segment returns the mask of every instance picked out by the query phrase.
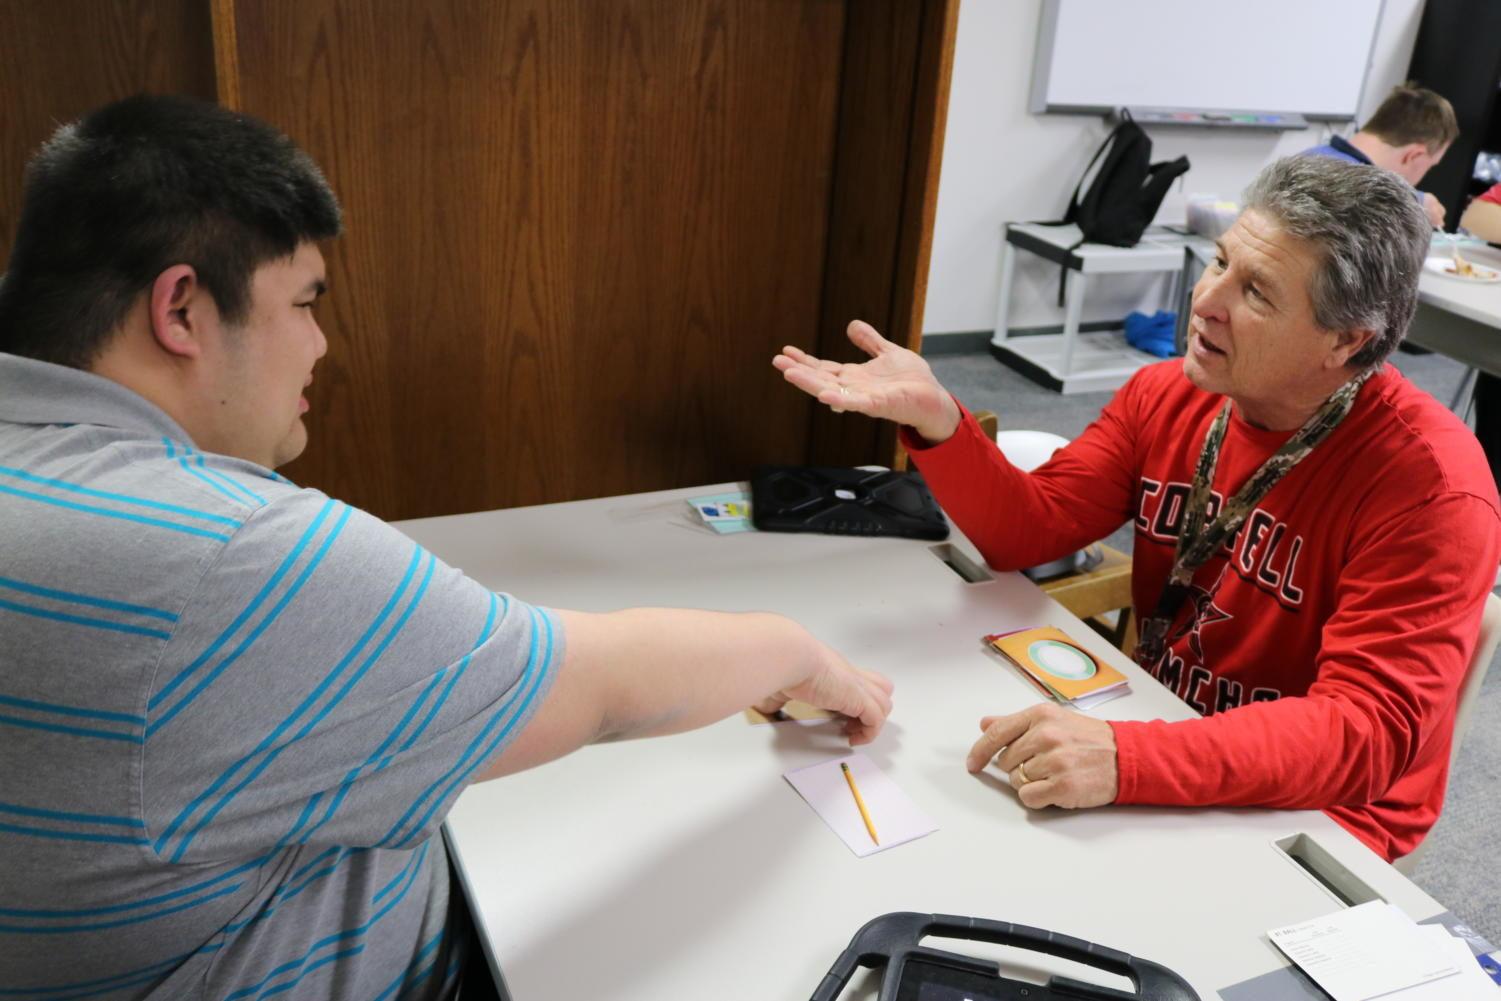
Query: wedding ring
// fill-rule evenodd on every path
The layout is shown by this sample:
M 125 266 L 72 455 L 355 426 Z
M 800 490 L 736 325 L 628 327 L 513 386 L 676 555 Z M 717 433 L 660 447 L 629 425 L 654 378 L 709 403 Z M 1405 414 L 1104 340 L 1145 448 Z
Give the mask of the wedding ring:
M 1021 780 L 1021 784 L 1025 784 L 1031 781 L 1025 771 L 1024 762 L 1018 764 L 1016 771 Z
M 847 386 L 840 385 L 839 389 L 841 397 L 848 397 L 849 393 Z

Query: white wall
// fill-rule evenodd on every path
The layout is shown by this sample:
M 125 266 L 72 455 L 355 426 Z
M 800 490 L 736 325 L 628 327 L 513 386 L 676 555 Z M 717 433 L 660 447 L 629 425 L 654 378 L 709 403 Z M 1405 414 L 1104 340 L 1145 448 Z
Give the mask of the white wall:
M 1108 131 L 1103 121 L 1095 117 L 1028 114 L 1026 107 L 1042 0 L 961 0 L 923 333 L 990 331 L 994 327 L 1002 224 L 1007 221 L 1059 219 L 1086 163 Z M 1193 167 L 1169 192 L 1157 221 L 1182 223 L 1187 194 L 1210 193 L 1234 200 L 1266 162 L 1322 142 L 1331 130 L 1323 127 L 1296 132 L 1264 133 L 1237 130 L 1149 129 L 1155 162 L 1187 154 Z M 1424 0 L 1386 0 L 1359 113 L 1364 121 L 1390 88 L 1405 79 Z M 1018 258 L 1011 322 L 1012 326 L 1061 324 L 1062 310 L 1056 307 L 1058 268 L 1025 254 Z M 1134 308 L 1156 308 L 1161 302 L 1163 283 L 1141 275 L 1092 279 L 1083 320 L 1117 320 Z M 1151 28 L 1144 25 L 1140 47 L 1149 58 Z M 1289 73 L 1317 69 L 1289 67 Z

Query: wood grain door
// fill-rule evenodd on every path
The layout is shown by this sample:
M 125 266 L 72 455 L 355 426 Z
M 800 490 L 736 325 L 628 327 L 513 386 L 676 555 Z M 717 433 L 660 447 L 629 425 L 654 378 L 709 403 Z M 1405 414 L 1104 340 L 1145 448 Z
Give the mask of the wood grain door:
M 19 216 L 24 165 L 36 148 L 61 126 L 104 104 L 141 92 L 178 93 L 209 99 L 215 96 L 214 58 L 210 40 L 210 12 L 205 0 L 47 0 L 43 2 L 0 0 L 0 157 L 0 273 L 5 269 Z
M 346 234 L 326 247 L 332 293 L 318 309 L 331 348 L 309 393 L 311 445 L 286 475 L 394 520 L 746 478 L 754 464 L 890 461 L 891 431 L 863 418 L 832 416 L 784 384 L 768 363 L 785 342 L 845 358 L 844 323 L 861 315 L 902 343 L 917 344 L 957 0 L 133 0 L 54 0 L 46 5 L 0 4 L 0 78 L 12 100 L 0 152 L 0 224 L 12 231 L 23 156 L 59 121 L 136 90 L 209 93 L 286 131 L 320 163 L 346 208 Z

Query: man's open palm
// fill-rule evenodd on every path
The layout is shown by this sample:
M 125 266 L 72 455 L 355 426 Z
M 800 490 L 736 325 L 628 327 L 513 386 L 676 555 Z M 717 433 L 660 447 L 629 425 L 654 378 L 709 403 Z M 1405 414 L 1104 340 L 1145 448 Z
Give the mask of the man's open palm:
M 916 353 L 886 340 L 870 324 L 857 320 L 850 323 L 847 331 L 850 341 L 872 358 L 864 363 L 844 363 L 820 360 L 793 346 L 787 346 L 773 360 L 774 367 L 781 371 L 787 381 L 837 411 L 851 411 L 913 427 L 922 438 L 935 445 L 952 436 L 962 416 L 955 401 L 935 378 L 928 363 Z

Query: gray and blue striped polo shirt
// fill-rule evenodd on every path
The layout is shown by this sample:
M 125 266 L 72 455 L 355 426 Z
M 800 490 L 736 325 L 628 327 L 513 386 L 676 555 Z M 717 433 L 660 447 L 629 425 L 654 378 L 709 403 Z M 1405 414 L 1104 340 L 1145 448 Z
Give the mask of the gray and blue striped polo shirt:
M 308 997 L 379 1001 L 447 996 L 464 950 L 448 921 L 449 879 L 439 824 L 463 786 L 525 725 L 547 689 L 563 646 L 555 615 L 482 587 L 379 520 L 247 461 L 202 453 L 165 413 L 115 382 L 82 371 L 0 354 L 0 998 L 4 1001 Z

